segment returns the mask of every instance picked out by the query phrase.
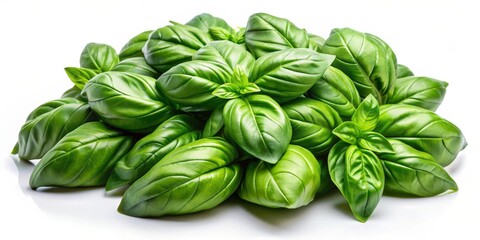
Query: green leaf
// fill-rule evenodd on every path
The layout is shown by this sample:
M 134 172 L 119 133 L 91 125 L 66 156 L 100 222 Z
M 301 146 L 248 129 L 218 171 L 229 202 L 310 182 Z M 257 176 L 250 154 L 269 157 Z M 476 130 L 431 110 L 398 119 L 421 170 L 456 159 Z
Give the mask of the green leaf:
M 449 191 L 457 191 L 458 187 L 454 180 L 442 166 L 438 165 L 430 154 L 419 151 L 402 142 L 391 139 L 389 140 L 396 153 L 382 153 L 378 155 L 382 162 L 385 173 L 385 192 L 392 194 L 413 195 L 423 197 L 431 197 Z
M 166 26 L 153 31 L 150 35 L 148 40 L 143 48 L 143 52 L 147 63 L 161 73 L 168 71 L 171 68 L 181 63 L 191 61 L 194 54 L 202 47 L 212 41 L 211 37 L 208 33 L 194 27 L 186 25 L 175 25 L 171 26 Z
M 231 83 L 225 83 L 216 88 L 212 93 L 214 95 L 220 98 L 225 99 L 232 99 L 237 98 L 242 96 L 241 92 L 240 94 L 240 89 L 237 84 Z
M 161 76 L 156 82 L 156 87 L 163 93 L 173 102 L 183 107 L 191 107 L 196 111 L 211 110 L 220 105 L 224 104 L 225 100 L 214 95 L 211 93 L 221 85 L 227 82 L 226 80 L 231 78 L 231 74 L 226 70 L 215 63 L 209 61 L 196 60 L 180 64 L 172 68 Z
M 264 56 L 266 54 L 292 48 L 308 48 L 309 40 L 306 31 L 297 27 L 287 19 L 277 17 L 264 13 L 258 13 L 251 16 L 248 21 L 245 34 L 245 43 L 250 52 L 257 58 Z
M 394 87 L 396 76 L 396 56 L 387 44 L 377 37 L 370 34 L 362 33 L 346 27 L 341 29 L 333 29 L 329 37 L 324 43 L 323 52 L 327 54 L 331 54 L 336 56 L 335 61 L 331 64 L 342 71 L 354 82 L 361 97 L 365 99 L 370 93 L 377 99 L 380 104 L 386 103 L 384 99 L 389 92 Z
M 241 199 L 263 206 L 274 208 L 287 208 L 292 209 L 307 205 L 313 200 L 320 185 L 320 165 L 311 152 L 299 146 L 293 145 L 289 145 L 285 153 L 276 164 L 272 164 L 262 161 L 250 161 L 246 168 L 246 172 L 238 193 Z
M 407 66 L 399 64 L 397 64 L 396 73 L 396 75 L 397 79 L 407 77 L 414 76 L 414 74 Z
M 113 71 L 100 74 L 88 82 L 82 92 L 82 95 L 88 99 L 90 107 L 101 117 L 101 119 L 110 125 L 130 132 L 148 133 L 155 129 L 157 126 L 175 114 L 175 110 L 171 106 L 167 104 L 167 100 L 155 89 L 155 79 L 134 73 L 118 72 Z
M 262 90 L 254 83 L 247 83 L 245 86 L 240 89 L 240 93 L 243 95 L 247 94 L 252 93 L 260 92 Z
M 328 160 L 327 160 L 329 172 L 332 181 L 343 194 L 345 187 L 345 175 L 346 177 L 345 170 L 346 172 L 345 162 L 347 149 L 352 145 L 343 141 L 339 141 L 332 147 L 328 154 Z
M 161 124 L 150 134 L 140 139 L 127 154 L 120 159 L 116 164 L 108 180 L 105 191 L 109 191 L 132 183 L 149 171 L 151 168 L 170 152 L 179 147 L 199 139 L 200 138 L 199 123 L 197 120 L 190 116 L 184 114 L 173 116 Z
M 80 61 L 80 67 L 90 69 L 98 73 L 110 71 L 114 66 L 118 64 L 119 58 L 114 48 L 110 46 L 105 44 L 93 43 L 88 43 L 83 50 L 81 54 Z
M 130 57 L 118 63 L 111 71 L 125 72 L 134 73 L 154 78 L 157 78 L 161 75 L 156 70 L 146 63 L 145 59 L 142 57 Z
M 219 67 L 224 71 L 228 73 L 230 76 L 234 74 L 234 70 L 237 66 L 242 68 L 244 72 L 248 75 L 253 67 L 255 59 L 253 57 L 245 48 L 246 47 L 227 41 L 214 41 L 199 49 L 197 53 L 191 58 L 194 60 L 199 60 L 206 61 Z M 225 82 L 230 81 L 229 77 Z
M 158 217 L 166 215 L 176 215 L 192 213 L 210 209 L 220 204 L 236 191 L 240 183 L 241 177 L 241 171 L 239 165 L 233 161 L 237 158 L 237 150 L 222 138 L 205 138 L 190 143 L 175 149 L 168 154 L 149 171 L 129 187 L 122 198 L 118 211 L 127 215 L 141 217 Z
M 362 133 L 360 128 L 359 127 L 356 123 L 349 121 L 345 121 L 347 122 L 343 122 L 334 129 L 333 130 L 333 134 L 334 134 L 341 139 L 346 142 L 350 144 L 357 144 L 357 143 L 360 138 Z
M 270 96 L 279 102 L 283 102 L 294 99 L 301 96 L 311 88 L 321 77 L 330 65 L 334 58 L 334 56 L 318 53 L 308 49 L 285 49 L 287 50 L 278 51 L 267 54 L 256 60 L 253 70 L 250 76 L 250 82 L 254 82 L 261 90 L 265 94 Z
M 276 163 L 281 157 L 285 151 L 291 139 L 292 134 L 292 130 L 289 118 L 279 105 L 271 98 L 265 95 L 258 94 L 254 94 L 230 100 L 226 103 L 223 113 L 223 117 L 225 124 L 225 129 L 238 146 L 246 152 L 259 159 L 271 163 Z
M 206 138 L 207 137 L 213 137 L 219 133 L 221 129 L 222 129 L 224 125 L 223 114 L 223 110 L 224 106 L 222 105 L 217 107 L 211 112 L 211 113 L 208 119 L 205 124 L 202 135 L 202 137 Z
M 19 146 L 18 142 L 17 142 L 11 152 L 12 155 L 18 154 L 19 150 Z
M 373 130 L 376 126 L 378 121 L 379 115 L 379 105 L 377 101 L 373 96 L 374 95 L 369 95 L 363 100 L 357 109 L 354 113 L 352 117 L 352 122 L 356 123 L 362 131 L 369 131 Z
M 228 30 L 221 27 L 210 27 L 209 29 L 209 33 L 214 40 L 229 40 L 233 38 L 232 35 L 232 33 Z
M 358 144 L 361 148 L 372 151 L 376 153 L 390 153 L 394 154 L 395 152 L 392 146 L 388 140 L 385 137 L 378 133 L 374 132 L 363 132 L 358 140 Z
M 95 76 L 98 74 L 94 71 L 86 68 L 67 67 L 64 69 L 67 74 L 69 78 L 74 84 L 77 88 L 82 89 L 83 89 L 86 83 Z
M 66 90 L 61 96 L 61 98 L 73 98 L 79 100 L 83 102 L 85 102 L 89 101 L 81 96 L 81 92 L 82 90 L 77 87 L 74 84 L 74 86 Z
M 408 105 L 394 104 L 396 105 L 384 105 L 380 107 L 380 116 L 377 126 L 374 131 L 379 133 L 389 139 L 396 139 L 418 150 L 432 155 L 436 162 L 442 166 L 447 166 L 454 160 L 459 152 L 468 145 L 463 134 L 459 128 L 452 123 L 438 116 L 434 112 L 417 107 Z
M 412 76 L 397 79 L 394 89 L 388 99 L 388 104 L 406 104 L 416 106 L 430 110 L 435 111 L 440 105 L 446 93 L 446 89 L 448 85 L 446 82 L 426 77 Z
M 340 70 L 331 66 L 329 66 L 321 78 L 309 90 L 308 95 L 309 97 L 323 102 L 335 109 L 342 118 L 346 120 L 350 120 L 353 114 L 360 103 L 360 96 L 352 80 Z
M 317 158 L 320 168 L 320 185 L 317 191 L 316 195 L 319 196 L 323 195 L 331 191 L 335 186 L 331 179 L 329 172 L 328 165 L 327 161 L 323 159 L 319 159 Z
M 308 33 L 308 37 L 309 41 L 308 48 L 314 51 L 321 53 L 323 48 L 324 42 L 325 44 L 325 39 L 319 36 L 314 34 Z
M 43 104 L 34 110 L 28 117 L 26 122 L 21 128 L 18 138 L 18 155 L 20 159 L 28 160 L 41 158 L 52 148 L 68 133 L 74 130 L 78 127 L 87 122 L 96 120 L 97 116 L 92 112 L 87 103 L 71 98 L 65 98 L 48 102 Z
M 202 30 L 206 32 L 208 32 L 211 27 L 219 27 L 228 30 L 229 32 L 233 32 L 234 31 L 232 27 L 230 27 L 226 21 L 220 18 L 211 15 L 207 13 L 203 13 L 196 16 L 186 23 L 186 25 L 192 26 Z
M 146 43 L 148 39 L 150 34 L 154 31 L 150 30 L 149 30 L 141 33 L 137 35 L 128 41 L 122 48 L 119 54 L 120 61 L 122 61 L 129 58 L 140 57 L 144 57 L 143 51 L 142 50 Z
M 237 64 L 234 68 L 233 77 L 232 75 L 231 82 L 239 86 L 245 86 L 248 82 L 248 76 L 242 66 L 238 65 Z
M 332 108 L 324 103 L 312 99 L 304 98 L 294 100 L 283 106 L 282 107 L 290 119 L 292 127 L 292 137 L 291 144 L 302 146 L 310 151 L 316 156 L 326 153 L 333 145 L 337 140 L 332 132 L 342 121 L 337 112 Z
M 246 29 L 242 27 L 242 28 L 239 29 L 235 34 L 233 38 L 234 39 L 230 39 L 235 43 L 240 44 L 244 44 L 245 42 L 245 35 Z
M 129 151 L 134 142 L 134 138 L 110 127 L 100 122 L 91 122 L 82 125 L 62 138 L 42 159 L 35 167 L 30 178 L 30 187 L 34 189 L 45 186 L 72 187 L 81 187 L 100 186 L 105 184 L 116 162 L 125 154 Z
M 412 195 L 424 197 L 434 196 L 450 190 L 457 191 L 458 187 L 456 183 L 442 167 L 436 163 L 434 158 L 429 154 L 417 150 L 399 141 L 391 139 L 389 140 L 396 153 L 382 153 L 378 155 L 382 162 L 385 174 L 385 192 L 395 195 Z
M 380 161 L 374 153 L 368 150 L 360 149 L 354 145 L 348 147 L 345 156 L 345 177 L 344 188 L 342 193 L 348 202 L 353 213 L 358 220 L 362 222 L 365 222 L 373 212 L 377 205 L 383 193 L 385 179 L 382 165 Z

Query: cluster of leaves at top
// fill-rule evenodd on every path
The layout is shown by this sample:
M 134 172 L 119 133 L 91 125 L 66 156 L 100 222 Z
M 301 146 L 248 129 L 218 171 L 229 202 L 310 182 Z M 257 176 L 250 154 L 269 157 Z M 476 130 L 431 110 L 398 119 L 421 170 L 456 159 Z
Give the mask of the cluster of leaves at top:
M 456 183 L 443 168 L 451 163 L 467 144 L 460 129 L 434 112 L 444 97 L 447 83 L 427 77 L 414 76 L 408 68 L 398 64 L 393 50 L 378 37 L 347 28 L 333 29 L 326 40 L 294 25 L 289 20 L 258 12 L 249 18 L 246 28 L 234 29 L 221 19 L 207 14 L 198 15 L 185 24 L 176 23 L 137 35 L 124 46 L 118 55 L 113 48 L 105 44 L 89 43 L 82 52 L 79 67 L 66 67 L 66 72 L 75 85 L 64 93 L 62 98 L 45 103 L 32 112 L 21 129 L 15 152 L 23 160 L 40 159 L 30 178 L 30 186 L 34 189 L 44 186 L 68 187 L 105 186 L 107 191 L 125 187 L 124 195 L 118 210 L 127 215 L 145 217 L 185 214 L 213 208 L 235 193 L 243 200 L 271 208 L 297 208 L 309 204 L 317 196 L 336 188 L 342 193 L 356 218 L 363 222 L 371 215 L 383 194 L 418 196 L 432 196 L 457 189 Z

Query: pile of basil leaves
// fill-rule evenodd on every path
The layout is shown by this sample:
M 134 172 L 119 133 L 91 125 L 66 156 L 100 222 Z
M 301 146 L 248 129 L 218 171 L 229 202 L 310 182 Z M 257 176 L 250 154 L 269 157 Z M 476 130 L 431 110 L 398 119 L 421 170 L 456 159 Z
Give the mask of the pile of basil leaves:
M 450 164 L 467 144 L 460 129 L 435 113 L 445 95 L 447 83 L 424 76 L 415 76 L 409 68 L 399 64 L 392 49 L 379 37 L 347 28 L 333 29 L 327 40 L 296 26 L 288 20 L 263 13 L 251 15 L 245 28 L 234 29 L 223 20 L 208 14 L 198 15 L 185 24 L 175 22 L 154 31 L 145 31 L 132 38 L 118 53 L 108 44 L 88 43 L 81 54 L 79 67 L 68 67 L 64 70 L 75 85 L 59 98 L 43 104 L 31 112 L 20 131 L 18 142 L 13 152 L 23 160 L 41 159 L 35 167 L 30 179 L 30 188 L 105 186 L 107 191 L 118 189 L 124 194 L 118 211 L 131 216 L 146 217 L 186 214 L 211 209 L 235 194 L 245 201 L 271 208 L 299 208 L 312 202 L 315 198 L 336 188 L 341 192 L 356 218 L 363 223 L 372 214 L 383 194 L 426 197 L 457 190 L 457 185 L 444 168 Z

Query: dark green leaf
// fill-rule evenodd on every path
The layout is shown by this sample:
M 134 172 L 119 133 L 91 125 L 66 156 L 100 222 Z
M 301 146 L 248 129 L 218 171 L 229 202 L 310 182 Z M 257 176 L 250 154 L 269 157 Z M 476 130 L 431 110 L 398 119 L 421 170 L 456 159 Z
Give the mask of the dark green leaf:
M 192 107 L 193 111 L 211 110 L 218 106 L 223 104 L 225 100 L 213 95 L 212 92 L 231 78 L 231 74 L 216 64 L 208 61 L 196 60 L 180 64 L 172 68 L 158 79 L 155 86 L 168 97 L 173 102 L 183 107 Z
M 83 89 L 86 83 L 95 76 L 98 74 L 95 71 L 85 68 L 67 67 L 64 69 L 70 79 L 78 89 Z
M 165 98 L 155 89 L 155 79 L 138 74 L 121 72 L 107 72 L 98 75 L 87 83 L 81 94 L 88 99 L 90 106 L 104 121 L 112 126 L 128 131 L 135 132 L 150 132 L 167 119 L 174 115 L 175 111 L 173 108 L 166 104 Z
M 276 163 L 281 157 L 285 151 L 292 137 L 292 129 L 289 118 L 279 105 L 272 99 L 265 95 L 256 94 L 244 96 L 243 98 L 233 99 L 227 102 L 224 108 L 223 115 L 226 130 L 238 146 L 251 155 L 264 161 L 271 163 Z
M 202 137 L 213 137 L 218 133 L 220 132 L 224 125 L 223 115 L 223 111 L 224 105 L 216 107 L 211 113 L 210 116 L 205 124 L 202 135 Z
M 131 39 L 124 45 L 119 54 L 119 57 L 121 61 L 122 61 L 129 58 L 138 57 L 144 57 L 142 50 L 146 43 L 148 39 L 150 34 L 154 31 L 150 30 L 149 30 L 141 33 L 137 35 Z
M 335 137 L 332 133 L 333 129 L 337 127 L 342 121 L 340 117 L 336 111 L 324 103 L 311 99 L 304 98 L 295 100 L 283 106 L 282 107 L 290 119 L 292 127 L 292 137 L 291 144 L 299 145 L 309 150 L 315 155 L 326 153 L 333 145 L 336 141 Z
M 328 162 L 322 159 L 317 159 L 320 167 L 320 185 L 317 191 L 316 195 L 319 196 L 327 193 L 332 190 L 335 186 L 331 179 L 328 168 Z
M 245 200 L 263 206 L 274 208 L 287 208 L 292 209 L 307 205 L 313 200 L 320 185 L 320 168 L 318 162 L 311 152 L 299 146 L 293 145 L 289 145 L 285 153 L 276 164 L 272 164 L 262 161 L 252 161 L 248 163 L 245 175 L 239 191 L 239 196 Z
M 134 146 L 131 151 L 117 162 L 113 171 L 109 178 L 105 190 L 109 191 L 132 183 L 147 172 L 166 155 L 174 149 L 194 141 L 200 138 L 199 125 L 198 121 L 187 115 L 175 115 L 161 124 L 150 134 L 139 140 Z
M 49 151 L 35 167 L 30 178 L 30 186 L 33 190 L 43 186 L 74 187 L 100 186 L 105 184 L 116 162 L 125 154 L 129 151 L 134 142 L 133 137 L 124 134 L 120 131 L 109 127 L 101 122 L 92 122 L 84 124 L 66 135 Z
M 112 69 L 119 62 L 119 58 L 114 48 L 110 46 L 105 44 L 94 43 L 90 43 L 86 45 L 81 54 L 80 61 L 80 66 L 83 68 L 87 68 L 92 70 L 98 73 L 102 72 L 106 72 Z
M 123 60 L 116 65 L 111 71 L 125 72 L 134 73 L 155 78 L 155 79 L 159 77 L 161 75 L 156 70 L 146 63 L 145 59 L 142 57 L 133 57 Z
M 83 101 L 83 102 L 87 102 L 87 99 L 86 99 L 81 96 L 81 92 L 82 90 L 77 87 L 74 84 L 74 86 L 66 90 L 61 96 L 61 98 L 72 98 Z
M 335 109 L 342 118 L 350 120 L 354 112 L 360 103 L 360 97 L 352 80 L 340 70 L 331 66 L 325 71 L 325 72 L 318 82 L 317 81 L 309 91 L 309 97 L 323 102 Z
M 233 162 L 237 156 L 235 148 L 221 138 L 204 138 L 177 148 L 169 153 L 148 172 L 128 188 L 117 211 L 131 216 L 144 217 L 159 217 L 165 215 L 177 215 L 197 212 L 213 208 L 225 200 L 236 191 L 241 179 L 241 173 L 239 165 Z
M 266 54 L 282 50 L 293 48 L 308 48 L 309 40 L 306 31 L 297 27 L 287 19 L 277 17 L 264 13 L 258 13 L 251 16 L 250 17 L 247 24 L 245 36 L 245 43 L 250 52 L 257 58 L 261 57 Z
M 250 82 L 253 82 L 261 89 L 262 93 L 270 96 L 279 102 L 283 102 L 294 99 L 301 96 L 313 86 L 322 76 L 333 61 L 334 56 L 318 53 L 308 49 L 287 49 L 267 54 L 260 58 L 256 61 L 252 72 L 250 76 Z
M 403 142 L 418 150 L 432 155 L 436 162 L 442 166 L 447 166 L 454 160 L 459 152 L 468 145 L 460 129 L 450 122 L 438 116 L 434 112 L 417 107 L 408 105 L 394 104 L 396 105 L 384 105 L 380 107 L 380 117 L 376 128 L 374 131 L 379 133 L 389 139 L 395 139 Z
M 364 98 L 371 94 L 377 99 L 381 105 L 385 102 L 384 98 L 394 86 L 396 75 L 396 58 L 393 52 L 387 44 L 377 37 L 370 34 L 363 33 L 347 28 L 341 29 L 333 29 L 323 48 L 323 53 L 332 54 L 336 56 L 335 61 L 331 64 L 345 73 L 355 84 L 360 94 L 360 96 Z
M 147 63 L 161 73 L 168 71 L 172 67 L 184 62 L 192 60 L 192 56 L 197 52 L 197 50 L 204 46 L 212 40 L 209 34 L 197 28 L 185 25 L 174 25 L 172 26 L 168 26 L 158 29 L 150 34 L 149 38 L 143 50 L 144 55 Z
M 41 158 L 67 134 L 86 122 L 94 120 L 97 118 L 86 103 L 72 98 L 65 98 L 48 102 L 40 106 L 29 115 L 26 122 L 22 127 L 19 133 L 18 146 L 19 144 L 18 153 L 20 159 L 28 160 Z
M 388 101 L 389 104 L 405 104 L 412 105 L 424 108 L 430 110 L 435 111 L 440 105 L 445 95 L 448 84 L 446 82 L 426 77 L 411 76 L 397 79 L 395 85 L 394 89 L 391 95 L 389 96 Z
M 382 153 L 378 155 L 382 162 L 385 174 L 385 192 L 392 194 L 403 194 L 421 196 L 423 197 L 434 196 L 450 190 L 457 191 L 458 187 L 456 183 L 442 167 L 436 163 L 434 158 L 430 155 L 424 152 L 419 151 L 409 146 L 402 142 L 395 140 L 389 140 L 396 153 Z
M 373 96 L 374 95 L 369 95 L 364 99 L 354 113 L 352 117 L 352 122 L 356 123 L 359 128 L 363 131 L 369 131 L 373 130 L 376 126 L 378 121 L 379 115 L 379 105 L 377 101 Z

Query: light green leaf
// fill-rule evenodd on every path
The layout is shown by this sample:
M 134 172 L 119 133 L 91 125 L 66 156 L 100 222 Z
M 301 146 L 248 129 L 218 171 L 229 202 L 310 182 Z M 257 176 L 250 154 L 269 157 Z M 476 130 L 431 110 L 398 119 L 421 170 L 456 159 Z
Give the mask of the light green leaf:
M 379 106 L 377 100 L 372 96 L 374 95 L 369 95 L 364 99 L 354 113 L 352 117 L 352 122 L 356 123 L 362 131 L 369 131 L 373 130 L 376 126 L 378 121 L 379 115 Z
M 361 148 L 372 151 L 376 153 L 395 153 L 393 148 L 389 141 L 382 135 L 378 133 L 374 132 L 363 132 L 358 140 L 358 144 Z
M 337 127 L 333 130 L 333 134 L 334 134 L 341 139 L 346 142 L 350 144 L 356 144 L 360 137 L 362 133 L 361 134 L 361 130 L 359 127 L 356 123 L 349 121 L 345 121 L 347 122 L 343 122 Z
M 226 83 L 217 87 L 212 93 L 214 95 L 220 98 L 225 99 L 230 99 L 237 98 L 241 96 L 240 89 L 236 84 L 232 83 Z
M 98 74 L 95 71 L 85 68 L 70 67 L 66 67 L 65 70 L 69 78 L 74 84 L 77 88 L 82 89 L 83 89 L 86 83 L 95 76 Z

